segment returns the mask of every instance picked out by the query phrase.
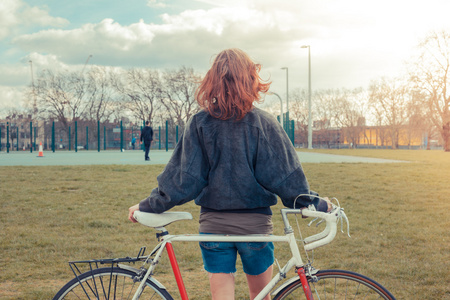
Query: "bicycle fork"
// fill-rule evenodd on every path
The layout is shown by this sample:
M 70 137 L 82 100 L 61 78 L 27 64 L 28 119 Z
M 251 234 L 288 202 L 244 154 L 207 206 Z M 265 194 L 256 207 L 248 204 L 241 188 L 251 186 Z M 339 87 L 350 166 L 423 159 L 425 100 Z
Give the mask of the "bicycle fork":
M 305 271 L 303 267 L 301 267 L 297 269 L 297 273 L 300 279 L 302 286 L 303 290 L 307 300 L 314 300 L 312 292 L 309 285 L 307 277 Z

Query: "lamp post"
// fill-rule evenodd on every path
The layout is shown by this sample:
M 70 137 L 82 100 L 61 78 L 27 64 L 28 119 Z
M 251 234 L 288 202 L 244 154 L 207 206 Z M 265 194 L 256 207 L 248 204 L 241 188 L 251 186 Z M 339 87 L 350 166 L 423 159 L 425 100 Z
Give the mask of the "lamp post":
M 266 93 L 269 95 L 274 95 L 278 97 L 280 101 L 280 106 L 281 104 L 280 108 L 281 112 L 280 110 L 280 121 L 283 128 L 283 103 L 281 98 L 277 93 L 269 91 L 269 92 Z
M 288 67 L 284 67 L 280 69 L 286 70 L 286 121 L 285 130 L 287 133 L 289 138 L 294 145 L 294 138 L 291 133 L 290 127 L 289 110 L 289 90 L 288 81 L 289 83 L 288 76 Z
M 312 114 L 311 109 L 312 111 L 311 104 L 311 62 L 310 45 L 303 45 L 305 46 L 301 46 L 301 48 L 308 48 L 308 98 L 308 149 L 312 149 Z

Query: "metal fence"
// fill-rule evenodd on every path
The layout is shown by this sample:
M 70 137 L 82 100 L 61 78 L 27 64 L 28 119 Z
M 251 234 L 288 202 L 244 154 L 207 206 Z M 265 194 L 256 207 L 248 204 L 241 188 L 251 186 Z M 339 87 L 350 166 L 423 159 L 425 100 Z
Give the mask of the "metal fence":
M 140 141 L 140 134 L 144 124 L 138 124 L 119 122 L 99 122 L 77 121 L 67 124 L 53 121 L 47 122 L 33 122 L 8 122 L 0 124 L 0 151 L 10 152 L 11 151 L 38 151 L 40 144 L 46 151 L 82 151 L 91 150 L 95 151 L 110 150 L 118 150 L 143 149 L 143 145 Z M 180 130 L 179 126 L 166 121 L 165 124 L 157 125 L 153 127 L 154 134 L 151 149 L 173 149 L 178 142 Z

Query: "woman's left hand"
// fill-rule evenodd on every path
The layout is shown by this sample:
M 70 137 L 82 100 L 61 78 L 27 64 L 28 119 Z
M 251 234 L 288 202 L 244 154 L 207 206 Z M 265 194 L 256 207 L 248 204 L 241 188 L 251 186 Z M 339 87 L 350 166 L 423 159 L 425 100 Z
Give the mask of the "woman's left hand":
M 129 208 L 129 213 L 128 218 L 131 222 L 136 223 L 137 223 L 137 221 L 133 216 L 133 215 L 135 211 L 139 211 L 139 204 L 134 205 Z

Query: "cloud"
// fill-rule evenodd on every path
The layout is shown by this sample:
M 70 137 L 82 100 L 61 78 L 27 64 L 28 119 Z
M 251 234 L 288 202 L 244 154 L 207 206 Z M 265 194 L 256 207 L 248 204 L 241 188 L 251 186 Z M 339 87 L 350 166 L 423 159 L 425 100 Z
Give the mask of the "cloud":
M 166 2 L 166 0 L 147 0 L 147 6 L 154 8 L 166 8 L 168 6 Z
M 37 7 L 32 7 L 20 0 L 2 0 L 0 4 L 0 40 L 4 39 L 23 30 L 23 28 L 34 26 L 44 27 L 48 26 L 57 27 L 62 27 L 70 23 L 66 19 L 58 17 L 53 17 L 49 15 L 48 11 Z
M 290 11 L 271 11 L 239 6 L 239 8 L 233 7 L 217 7 L 207 10 L 188 10 L 176 15 L 162 14 L 162 24 L 146 23 L 142 20 L 137 23 L 124 26 L 111 19 L 105 19 L 96 24 L 86 24 L 79 28 L 69 30 L 55 29 L 49 29 L 19 36 L 13 40 L 13 44 L 19 47 L 24 51 L 33 51 L 41 53 L 51 53 L 55 55 L 63 62 L 69 64 L 77 64 L 83 62 L 89 53 L 93 55 L 93 62 L 104 65 L 133 66 L 140 66 L 144 65 L 160 67 L 191 63 L 195 66 L 197 64 L 207 65 L 210 56 L 225 48 L 238 47 L 249 50 L 254 49 L 258 52 L 266 51 L 274 46 L 278 49 L 287 48 L 292 42 L 292 37 L 307 36 L 307 31 L 297 26 L 292 26 L 295 17 Z
M 23 108 L 24 92 L 24 88 L 22 87 L 10 86 L 0 85 L 0 97 L 1 101 L 0 106 L 0 114 L 2 110 L 6 113 L 8 110 L 15 109 L 19 109 Z
M 395 73 L 402 65 L 402 58 L 418 40 L 425 29 L 443 23 L 445 13 L 450 9 L 450 4 L 442 0 L 429 0 L 425 6 L 422 1 L 396 1 L 380 0 L 375 2 L 348 0 L 289 1 L 285 0 L 200 0 L 208 9 L 187 9 L 175 14 L 163 13 L 157 21 L 149 22 L 140 21 L 125 25 L 107 17 L 99 22 L 85 24 L 77 28 L 61 29 L 69 21 L 50 16 L 46 8 L 30 7 L 21 0 L 3 0 L 0 6 L 0 37 L 11 35 L 10 27 L 14 28 L 20 20 L 43 26 L 41 30 L 26 34 L 20 33 L 11 42 L 17 51 L 28 53 L 17 70 L 10 66 L 0 66 L 0 71 L 4 71 L 3 85 L 21 81 L 28 85 L 28 59 L 32 60 L 36 71 L 46 68 L 64 69 L 82 68 L 88 56 L 93 54 L 89 64 L 123 67 L 175 68 L 182 65 L 192 66 L 201 72 L 206 71 L 213 56 L 226 48 L 237 47 L 246 51 L 258 62 L 263 64 L 263 77 L 272 79 L 276 93 L 285 90 L 285 72 L 280 67 L 289 67 L 289 88 L 307 88 L 308 51 L 300 47 L 306 44 L 311 46 L 313 89 L 367 86 L 368 81 L 382 75 Z M 147 6 L 155 8 L 169 4 L 165 0 L 148 0 Z M 185 1 L 175 2 L 187 6 Z M 434 12 L 436 7 L 443 8 Z

